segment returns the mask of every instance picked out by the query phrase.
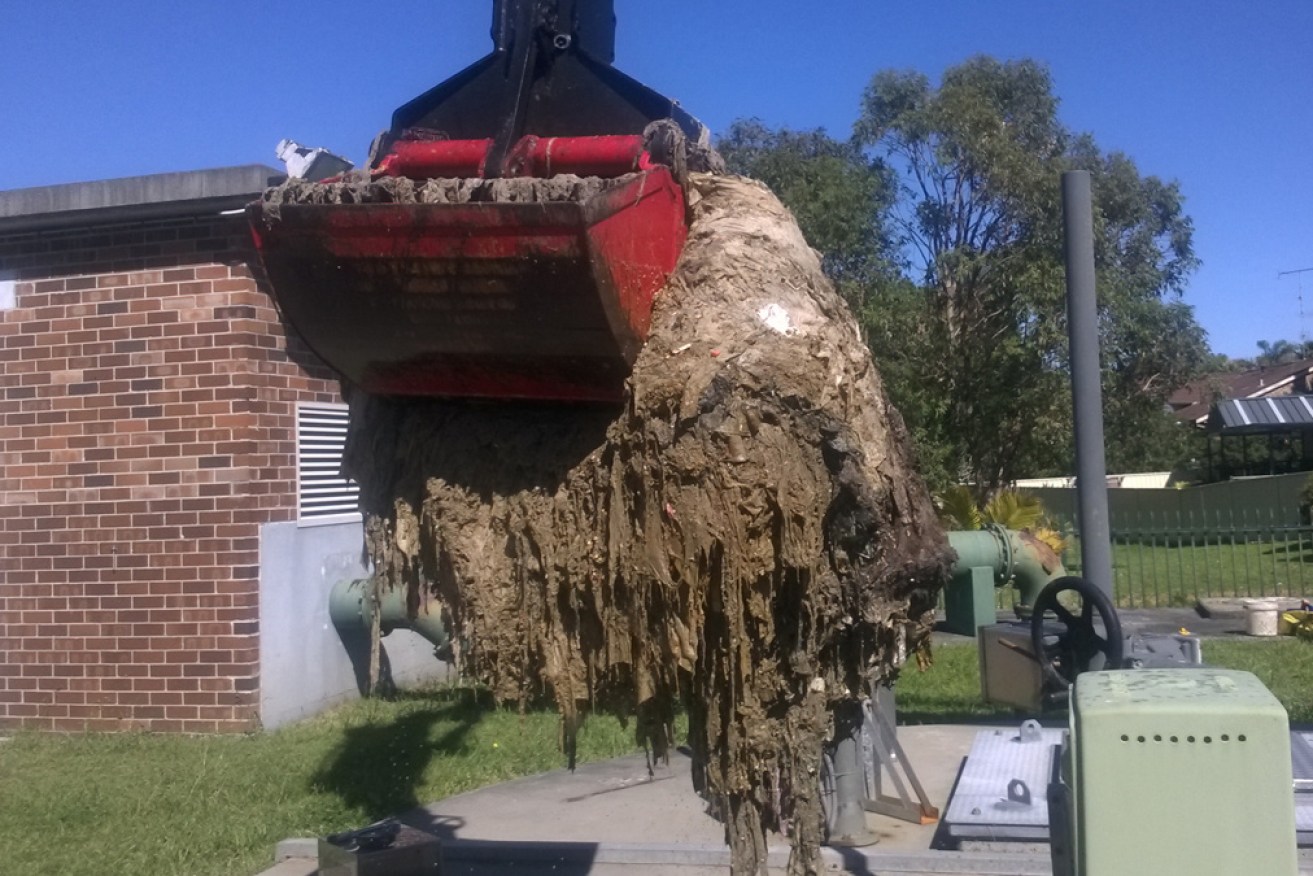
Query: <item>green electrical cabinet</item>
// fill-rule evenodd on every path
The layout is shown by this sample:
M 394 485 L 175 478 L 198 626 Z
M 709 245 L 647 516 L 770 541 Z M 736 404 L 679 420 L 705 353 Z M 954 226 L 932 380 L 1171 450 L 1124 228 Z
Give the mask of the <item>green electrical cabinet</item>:
M 1298 872 L 1288 717 L 1280 703 L 1251 673 L 1202 668 L 1092 672 L 1077 677 L 1070 715 L 1070 742 L 1062 764 L 1068 799 L 1068 850 L 1077 876 L 1121 876 L 1183 874 L 1194 876 L 1293 876 Z

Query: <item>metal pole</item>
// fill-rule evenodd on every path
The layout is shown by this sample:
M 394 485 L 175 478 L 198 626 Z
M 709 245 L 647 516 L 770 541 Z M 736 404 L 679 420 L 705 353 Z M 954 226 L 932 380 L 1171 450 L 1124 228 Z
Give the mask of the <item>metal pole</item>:
M 1082 575 L 1112 597 L 1112 570 L 1101 394 L 1101 379 L 1093 243 L 1093 225 L 1090 174 L 1086 171 L 1069 171 L 1062 174 L 1068 318 L 1076 452 Z
M 862 707 L 858 701 L 850 699 L 840 703 L 835 707 L 834 796 L 835 813 L 827 843 L 832 846 L 859 847 L 874 844 L 878 838 L 866 826 L 864 802 L 866 798 L 865 773 L 861 752 L 861 738 L 863 719 Z

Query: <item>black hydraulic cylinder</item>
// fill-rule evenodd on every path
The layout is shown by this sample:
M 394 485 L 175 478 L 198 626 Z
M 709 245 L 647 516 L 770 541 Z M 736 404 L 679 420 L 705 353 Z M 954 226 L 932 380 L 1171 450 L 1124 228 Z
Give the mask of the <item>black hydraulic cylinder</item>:
M 1062 176 L 1068 321 L 1073 399 L 1082 575 L 1112 598 L 1112 566 L 1101 392 L 1098 321 L 1093 242 L 1093 218 L 1090 174 L 1086 171 L 1067 171 Z

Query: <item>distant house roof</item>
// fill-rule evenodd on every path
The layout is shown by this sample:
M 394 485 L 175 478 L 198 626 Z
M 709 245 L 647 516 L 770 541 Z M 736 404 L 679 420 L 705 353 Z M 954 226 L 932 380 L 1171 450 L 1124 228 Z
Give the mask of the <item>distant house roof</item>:
M 1309 376 L 1313 376 L 1313 358 L 1236 373 L 1215 374 L 1192 382 L 1173 393 L 1168 402 L 1177 418 L 1202 426 L 1209 418 L 1209 413 L 1217 399 L 1247 399 L 1264 398 L 1285 389 L 1298 381 L 1302 384 L 1295 389 L 1304 389 Z
M 1267 398 L 1222 400 L 1212 406 L 1208 419 L 1208 430 L 1227 434 L 1252 434 L 1282 432 L 1303 429 L 1313 429 L 1313 397 L 1306 395 Z

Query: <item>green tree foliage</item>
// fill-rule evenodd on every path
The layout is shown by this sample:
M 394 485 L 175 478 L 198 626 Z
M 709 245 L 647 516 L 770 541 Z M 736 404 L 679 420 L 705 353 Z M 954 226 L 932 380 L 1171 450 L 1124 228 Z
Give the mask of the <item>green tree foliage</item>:
M 1036 496 L 1011 489 L 998 490 L 984 505 L 979 504 L 971 489 L 964 485 L 953 485 L 936 497 L 939 506 L 941 522 L 946 526 L 961 530 L 978 530 L 989 524 L 1015 530 L 1031 530 L 1041 525 L 1045 519 L 1045 512 L 1041 502 Z
M 1261 340 L 1256 343 L 1260 354 L 1253 360 L 1257 366 L 1271 366 L 1289 363 L 1313 357 L 1313 342 L 1306 341 L 1294 342 L 1284 339 L 1273 341 Z
M 1190 436 L 1163 408 L 1170 393 L 1202 372 L 1210 354 L 1203 334 L 1194 318 L 1193 309 L 1178 298 L 1188 276 L 1197 265 L 1191 246 L 1192 224 L 1184 212 L 1179 188 L 1153 177 L 1142 177 L 1131 160 L 1122 154 L 1102 155 L 1088 135 L 1077 138 L 1070 150 L 1070 166 L 1091 172 L 1095 195 L 1095 241 L 1101 323 L 1101 347 L 1107 459 L 1109 471 L 1169 470 L 1190 454 Z
M 1102 153 L 1089 135 L 1073 135 L 1057 119 L 1057 102 L 1047 70 L 1035 63 L 975 58 L 946 72 L 937 90 L 920 73 L 878 73 L 866 91 L 856 136 L 902 169 L 901 227 L 919 257 L 925 290 L 934 302 L 934 344 L 942 351 L 936 384 L 952 401 L 932 431 L 964 461 L 962 477 L 986 488 L 996 488 L 1019 474 L 1067 469 L 1070 457 L 1060 187 L 1063 170 L 1086 169 L 1093 177 L 1105 402 L 1111 460 L 1144 458 L 1144 448 L 1123 448 L 1124 439 L 1143 437 L 1147 424 L 1160 422 L 1166 396 L 1198 370 L 1208 350 L 1190 309 L 1177 299 L 1185 279 L 1196 264 L 1191 247 L 1192 228 L 1176 185 L 1141 175 L 1128 156 Z
M 1207 354 L 1203 333 L 1178 295 L 1195 265 L 1191 227 L 1178 186 L 1141 173 L 1126 155 L 1102 152 L 1091 136 L 1071 133 L 1060 121 L 1048 70 L 1033 61 L 1002 62 L 979 56 L 946 71 L 937 87 L 919 72 L 878 72 L 864 93 L 852 143 L 764 128 L 759 122 L 739 123 L 723 143 L 735 168 L 766 180 L 796 212 L 813 245 L 828 253 L 828 241 L 885 249 L 860 260 L 848 247 L 834 264 L 880 265 L 877 271 L 833 273 L 866 289 L 846 296 L 856 304 L 893 399 L 909 422 L 930 482 L 969 481 L 988 493 L 1019 476 L 1070 471 L 1072 462 L 1060 181 L 1063 170 L 1084 168 L 1092 174 L 1109 463 L 1120 470 L 1177 453 L 1164 408 L 1167 395 L 1198 372 Z M 830 214 L 839 228 L 868 230 L 865 236 L 827 231 L 807 209 Z M 846 199 L 843 188 L 859 174 L 870 174 L 870 186 Z M 881 210 L 863 224 L 852 211 Z M 824 207 L 799 202 L 824 192 Z M 903 268 L 902 279 L 887 276 L 891 264 Z
M 1067 539 L 1048 517 L 1039 497 L 1013 489 L 999 489 L 982 505 L 978 503 L 977 498 L 970 487 L 960 484 L 951 486 L 935 497 L 941 522 L 947 528 L 955 530 L 979 530 L 988 525 L 1000 526 L 1006 529 L 1029 532 L 1060 554 L 1068 547 Z
M 1242 358 L 1231 358 L 1224 354 L 1218 353 L 1212 353 L 1207 357 L 1202 370 L 1207 374 L 1238 373 L 1254 369 L 1257 365 L 1253 360 Z
M 1231 358 L 1223 354 L 1210 354 L 1207 358 L 1203 369 L 1205 373 L 1213 374 L 1236 373 L 1309 359 L 1313 359 L 1313 341 L 1308 340 L 1292 341 L 1285 339 L 1280 339 L 1275 341 L 1261 340 L 1257 342 L 1258 354 L 1252 358 Z

